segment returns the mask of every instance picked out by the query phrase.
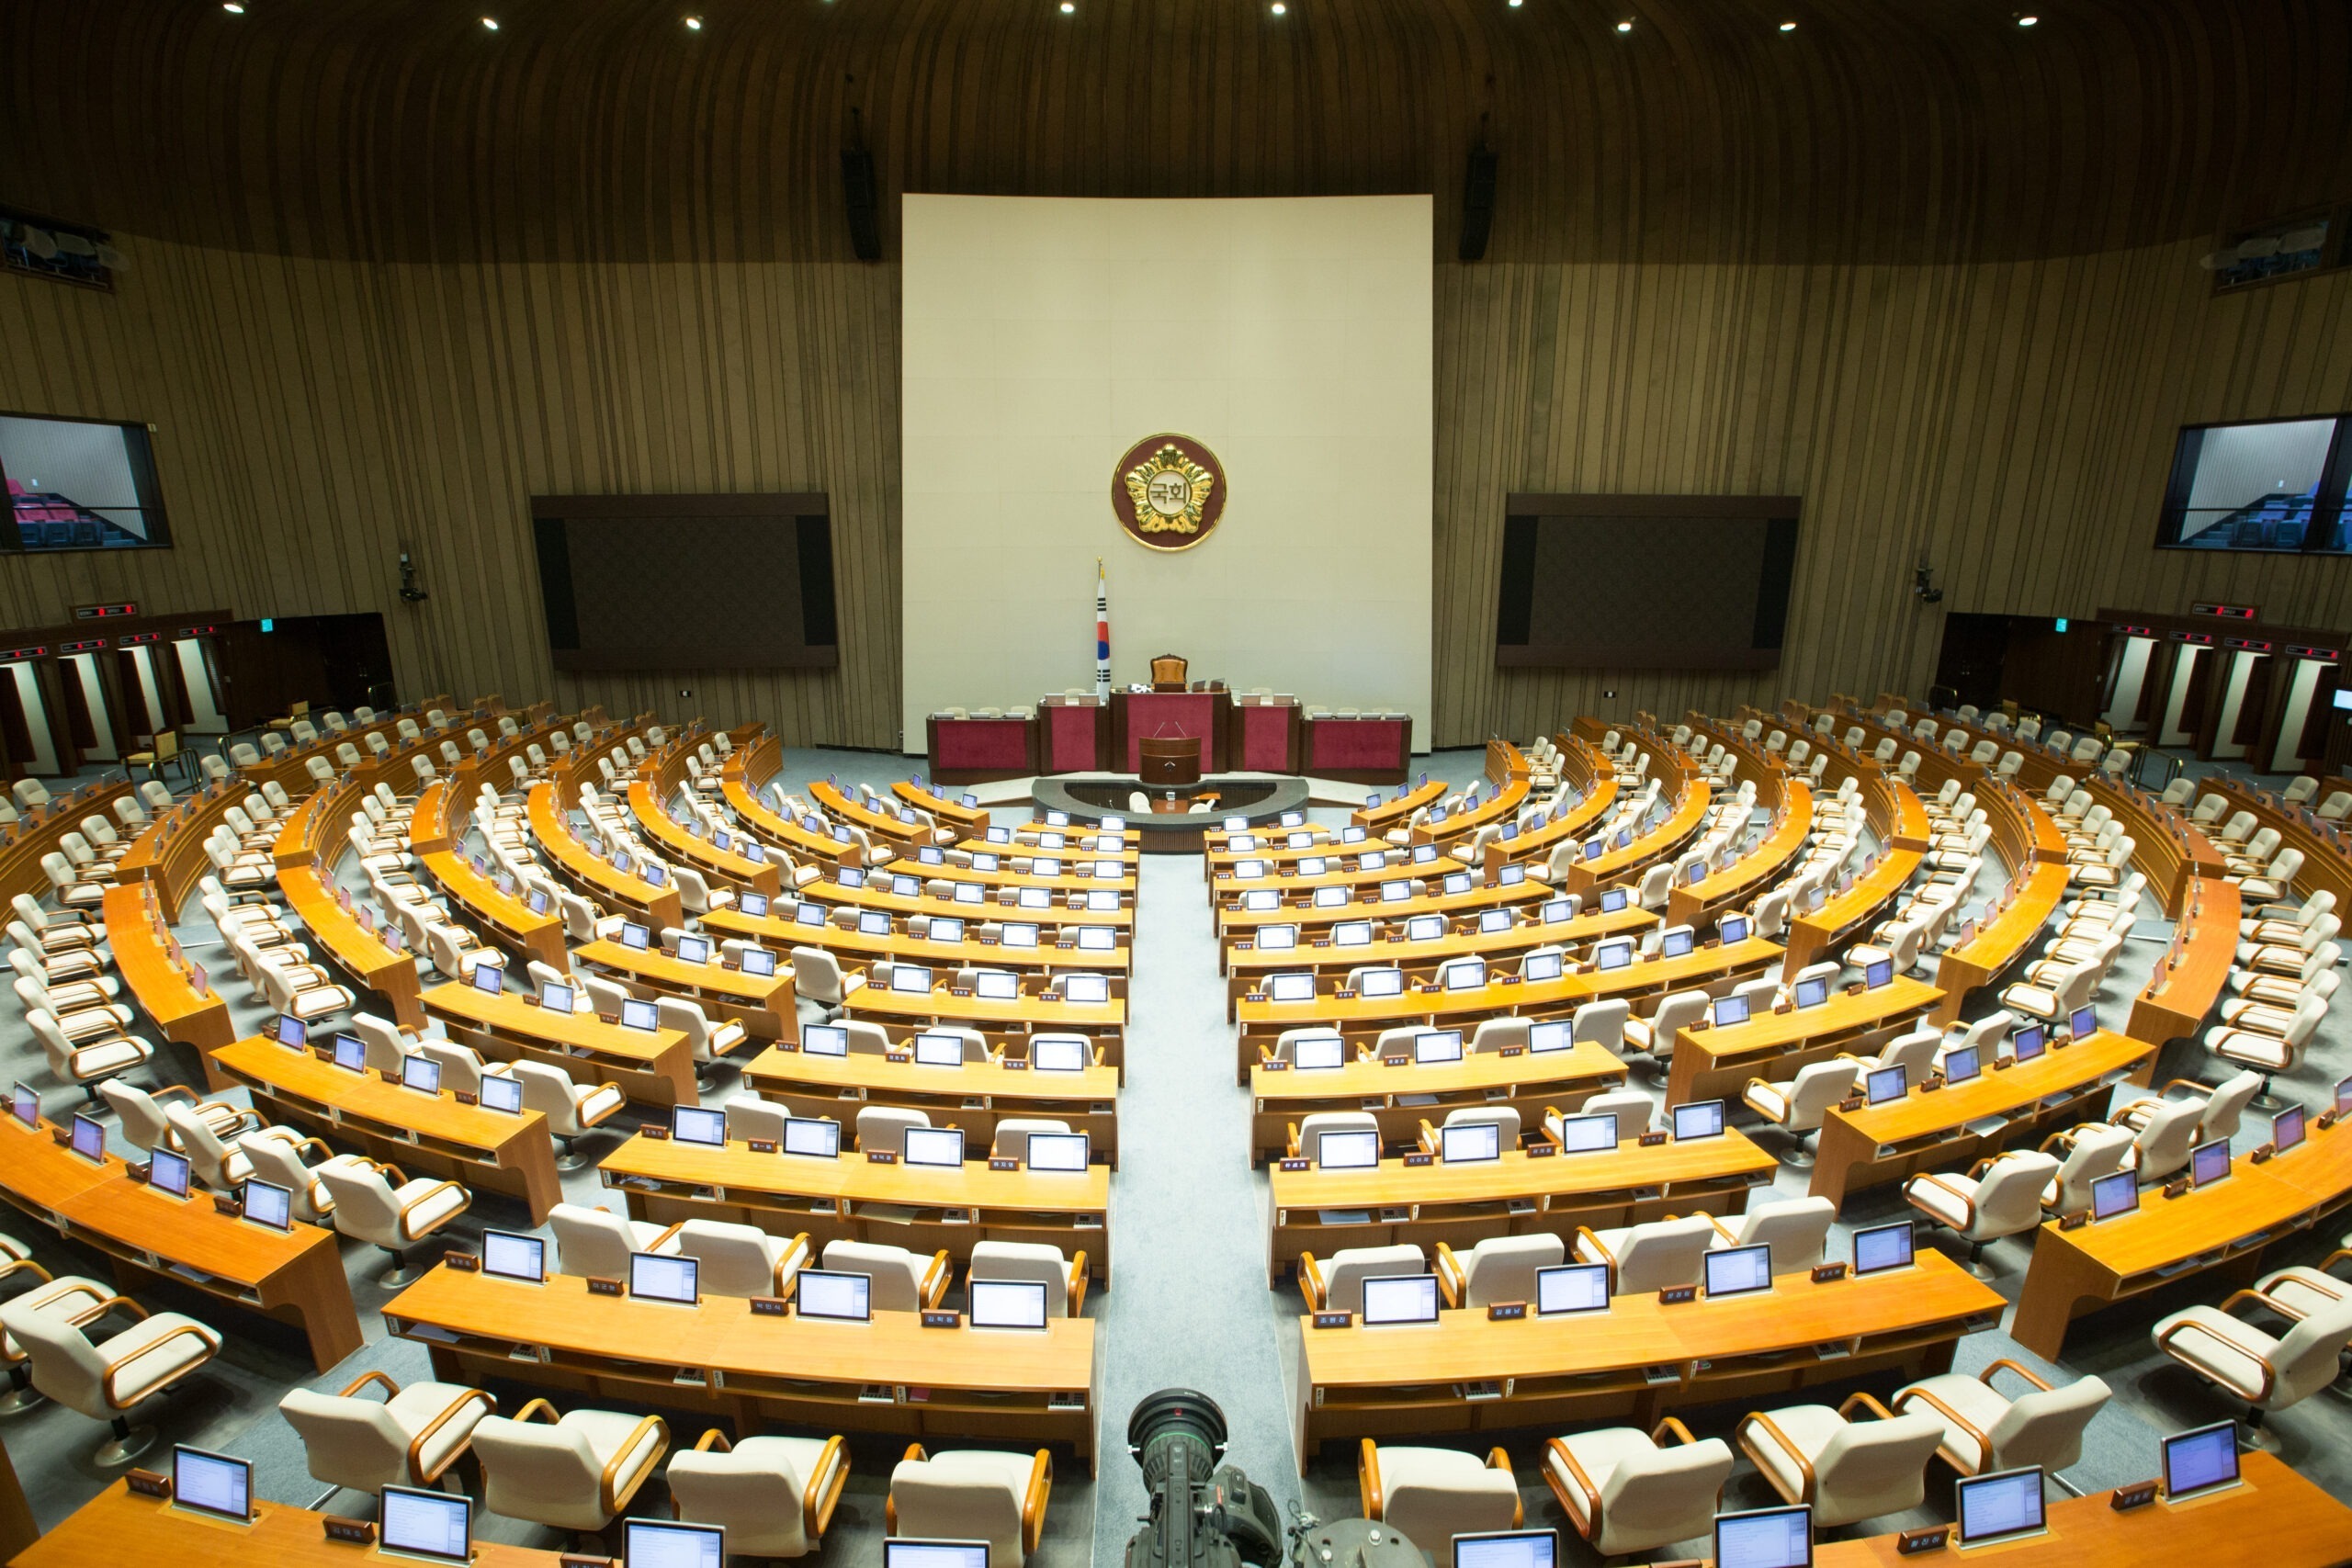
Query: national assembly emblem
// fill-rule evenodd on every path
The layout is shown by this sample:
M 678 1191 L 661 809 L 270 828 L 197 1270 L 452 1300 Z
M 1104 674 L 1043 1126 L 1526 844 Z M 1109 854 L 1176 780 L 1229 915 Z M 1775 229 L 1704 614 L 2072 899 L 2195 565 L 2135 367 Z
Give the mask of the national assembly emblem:
M 1220 463 L 1204 445 L 1186 436 L 1164 433 L 1136 443 L 1119 461 L 1114 470 L 1112 491 L 1113 507 L 1122 528 L 1141 545 L 1159 550 L 1182 550 L 1202 542 L 1216 528 L 1224 509 L 1227 485 Z

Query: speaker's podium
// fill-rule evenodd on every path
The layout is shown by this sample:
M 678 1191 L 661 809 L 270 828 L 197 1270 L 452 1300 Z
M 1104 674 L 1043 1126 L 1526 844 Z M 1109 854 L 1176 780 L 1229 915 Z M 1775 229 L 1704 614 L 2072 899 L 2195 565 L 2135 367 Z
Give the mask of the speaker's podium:
M 1188 785 L 1199 783 L 1202 776 L 1202 739 L 1188 735 L 1138 738 L 1139 767 L 1138 777 L 1145 785 Z

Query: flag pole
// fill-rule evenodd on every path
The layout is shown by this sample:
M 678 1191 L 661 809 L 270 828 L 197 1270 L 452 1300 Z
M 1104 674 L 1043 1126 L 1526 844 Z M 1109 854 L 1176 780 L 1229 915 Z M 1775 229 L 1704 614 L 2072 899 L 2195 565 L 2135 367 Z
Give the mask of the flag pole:
M 1107 703 L 1111 689 L 1110 637 L 1107 598 L 1107 580 L 1104 574 L 1102 558 L 1098 557 L 1098 587 L 1096 604 L 1095 690 L 1098 700 Z

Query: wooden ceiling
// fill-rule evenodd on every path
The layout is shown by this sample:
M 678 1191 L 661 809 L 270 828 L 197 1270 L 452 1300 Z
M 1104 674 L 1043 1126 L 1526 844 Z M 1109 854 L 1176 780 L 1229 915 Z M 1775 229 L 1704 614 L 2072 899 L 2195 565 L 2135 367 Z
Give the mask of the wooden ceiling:
M 2041 0 L 2036 28 L 2013 23 L 2022 0 L 1293 0 L 1280 19 L 1260 0 L 1083 0 L 1065 17 L 1055 0 L 251 0 L 240 17 L 206 0 L 16 0 L 0 10 L 0 200 L 128 231 L 261 253 L 392 260 L 850 260 L 837 158 L 856 116 L 892 198 L 904 190 L 1125 197 L 1437 192 L 1440 255 L 1450 256 L 1464 154 L 1484 128 L 1502 168 L 1491 258 L 1513 261 L 1940 262 L 2070 254 L 2187 238 L 2352 194 L 2352 11 L 2339 0 Z

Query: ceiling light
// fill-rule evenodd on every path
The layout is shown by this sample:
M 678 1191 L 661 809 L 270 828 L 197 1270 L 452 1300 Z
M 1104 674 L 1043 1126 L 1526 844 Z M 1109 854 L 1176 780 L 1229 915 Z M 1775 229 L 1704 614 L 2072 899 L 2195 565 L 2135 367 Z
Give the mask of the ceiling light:
M 1783 33 L 1795 31 L 1798 24 L 1793 20 L 1785 20 L 1779 24 L 1779 30 Z
M 499 30 L 499 23 L 493 17 L 483 16 L 481 19 L 483 28 L 493 32 Z
M 1062 0 L 1059 9 L 1062 15 L 1073 15 L 1076 7 L 1072 0 Z
M 2032 28 L 2038 24 L 2039 17 L 2031 14 L 2018 14 L 2014 17 L 2018 28 Z
M 1630 33 L 1634 29 L 1634 24 L 1631 18 L 1621 20 L 1615 24 L 1615 30 L 1621 34 Z
M 1281 0 L 1274 0 L 1270 8 L 1272 15 L 1278 17 L 1285 15 L 1287 10 L 1286 5 Z
M 1523 0 L 1507 0 L 1507 3 L 1510 8 L 1519 8 L 1523 5 Z
M 224 0 L 222 10 L 233 15 L 243 15 L 245 9 L 244 6 L 236 0 Z
M 703 19 L 698 16 L 688 16 L 684 18 L 685 27 L 691 31 L 700 31 L 703 28 Z

